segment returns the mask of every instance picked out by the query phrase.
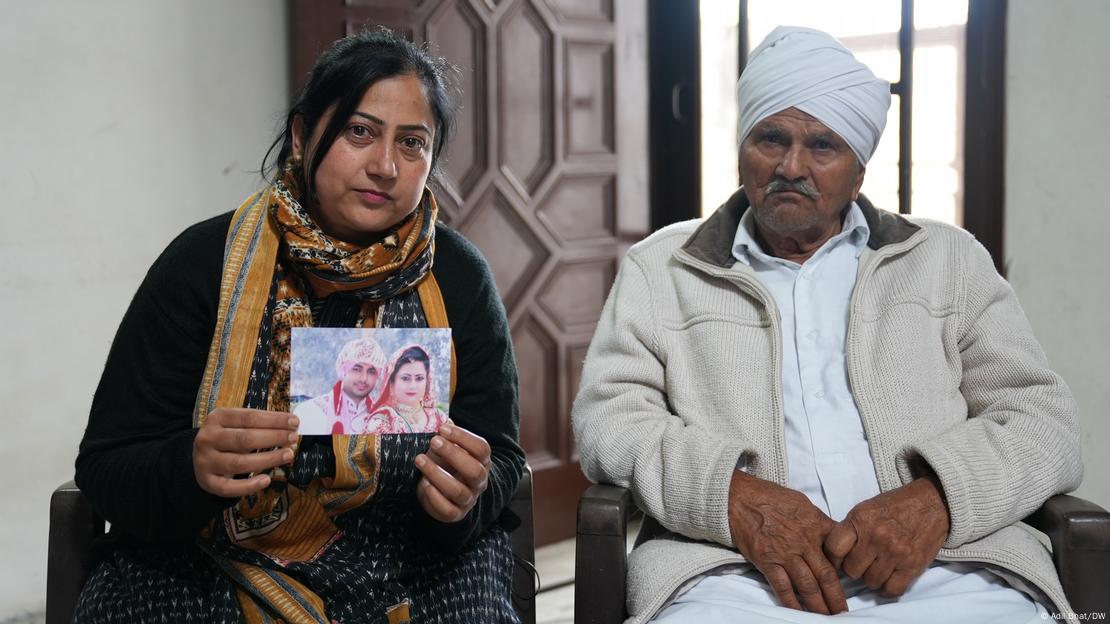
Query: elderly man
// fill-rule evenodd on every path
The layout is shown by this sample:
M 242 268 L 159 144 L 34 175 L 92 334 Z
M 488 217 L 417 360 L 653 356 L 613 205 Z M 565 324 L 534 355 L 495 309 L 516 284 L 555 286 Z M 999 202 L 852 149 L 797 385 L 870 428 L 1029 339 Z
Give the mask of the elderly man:
M 669 226 L 633 247 L 624 260 L 589 350 L 572 416 L 582 463 L 590 479 L 630 487 L 638 505 L 670 532 L 637 548 L 630 557 L 628 606 L 632 622 L 816 622 L 839 612 L 838 621 L 897 622 L 1034 622 L 1068 608 L 1047 549 L 1017 523 L 1052 494 L 1075 488 L 1081 478 L 1076 407 L 1068 388 L 1049 367 L 1011 289 L 995 271 L 987 251 L 962 229 L 876 210 L 859 192 L 888 113 L 888 86 L 831 36 L 805 28 L 778 28 L 753 53 L 740 82 L 740 168 L 744 186 L 708 219 Z
M 369 338 L 359 338 L 346 343 L 337 355 L 335 369 L 338 380 L 328 392 L 299 404 L 293 412 L 300 418 L 300 432 L 314 434 L 347 434 L 360 433 L 358 422 L 364 426 L 369 414 L 371 403 L 370 397 L 386 364 L 386 356 L 377 342 Z

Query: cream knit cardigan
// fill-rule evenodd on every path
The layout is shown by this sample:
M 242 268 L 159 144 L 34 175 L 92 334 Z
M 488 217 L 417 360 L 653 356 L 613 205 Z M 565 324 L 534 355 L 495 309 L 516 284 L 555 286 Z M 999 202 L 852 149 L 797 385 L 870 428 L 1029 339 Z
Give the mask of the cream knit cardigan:
M 1060 612 L 1070 612 L 1046 546 L 1020 521 L 1053 494 L 1076 488 L 1082 475 L 1076 403 L 1062 379 L 1051 371 L 1011 288 L 996 272 L 987 251 L 963 230 L 936 222 L 909 219 L 877 210 L 861 197 L 860 204 L 873 234 L 860 258 L 845 347 L 849 382 L 866 432 L 882 491 L 892 490 L 931 470 L 940 478 L 949 506 L 952 528 L 938 560 L 979 562 L 1015 586 Z M 691 221 L 664 228 L 628 250 L 588 351 L 572 416 L 582 467 L 591 480 L 630 487 L 637 505 L 671 532 L 636 549 L 630 557 L 627 605 L 633 622 L 646 622 L 687 580 L 724 565 L 748 566 L 732 545 L 726 511 L 730 476 L 742 456 L 755 476 L 782 484 L 787 482 L 781 378 L 781 326 L 772 296 L 748 267 L 730 257 L 733 237 L 747 201 L 741 190 L 705 222 Z

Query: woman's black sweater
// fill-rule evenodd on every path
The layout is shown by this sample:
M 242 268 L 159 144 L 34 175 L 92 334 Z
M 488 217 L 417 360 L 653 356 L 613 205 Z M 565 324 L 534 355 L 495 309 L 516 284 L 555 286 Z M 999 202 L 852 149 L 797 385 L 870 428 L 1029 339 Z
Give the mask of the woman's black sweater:
M 201 527 L 235 501 L 209 495 L 198 486 L 192 466 L 193 409 L 215 327 L 225 241 L 232 213 L 226 213 L 189 227 L 170 244 L 151 267 L 124 316 L 108 356 L 76 462 L 76 482 L 98 513 L 110 522 L 115 540 L 150 542 L 180 541 L 194 538 Z M 442 291 L 456 352 L 458 384 L 449 410 L 453 422 L 487 439 L 493 451 L 489 487 L 465 519 L 453 524 L 440 523 L 420 512 L 419 526 L 432 540 L 454 551 L 499 519 L 517 484 L 525 459 L 519 444 L 517 378 L 506 315 L 486 262 L 477 249 L 457 232 L 437 225 L 433 273 Z

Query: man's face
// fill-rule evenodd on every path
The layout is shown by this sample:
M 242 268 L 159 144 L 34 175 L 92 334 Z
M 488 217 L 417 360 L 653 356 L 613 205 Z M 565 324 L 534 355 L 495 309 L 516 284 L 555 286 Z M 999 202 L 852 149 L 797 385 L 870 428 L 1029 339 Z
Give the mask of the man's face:
M 810 115 L 790 107 L 757 123 L 740 146 L 739 163 L 742 180 L 758 226 L 782 237 L 813 237 L 829 231 L 838 232 L 843 208 L 857 197 L 864 178 L 864 168 L 843 138 Z
M 348 370 L 342 380 L 341 390 L 353 400 L 357 402 L 366 398 L 375 387 L 379 376 L 379 371 L 369 363 L 363 362 L 355 362 Z

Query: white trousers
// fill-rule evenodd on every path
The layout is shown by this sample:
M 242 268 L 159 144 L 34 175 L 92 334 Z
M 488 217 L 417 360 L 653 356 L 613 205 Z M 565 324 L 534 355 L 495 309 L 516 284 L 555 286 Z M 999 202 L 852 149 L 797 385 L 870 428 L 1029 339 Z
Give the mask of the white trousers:
M 897 624 L 973 623 L 992 622 L 1021 624 L 1044 623 L 1050 616 L 1043 607 L 986 570 L 959 563 L 937 563 L 932 566 L 899 598 L 887 598 L 867 588 L 862 582 L 842 577 L 849 611 L 835 616 L 826 616 L 780 607 L 775 594 L 758 571 L 705 577 L 679 596 L 651 621 L 657 624 L 773 623 L 812 624 L 834 621 L 838 623 Z

